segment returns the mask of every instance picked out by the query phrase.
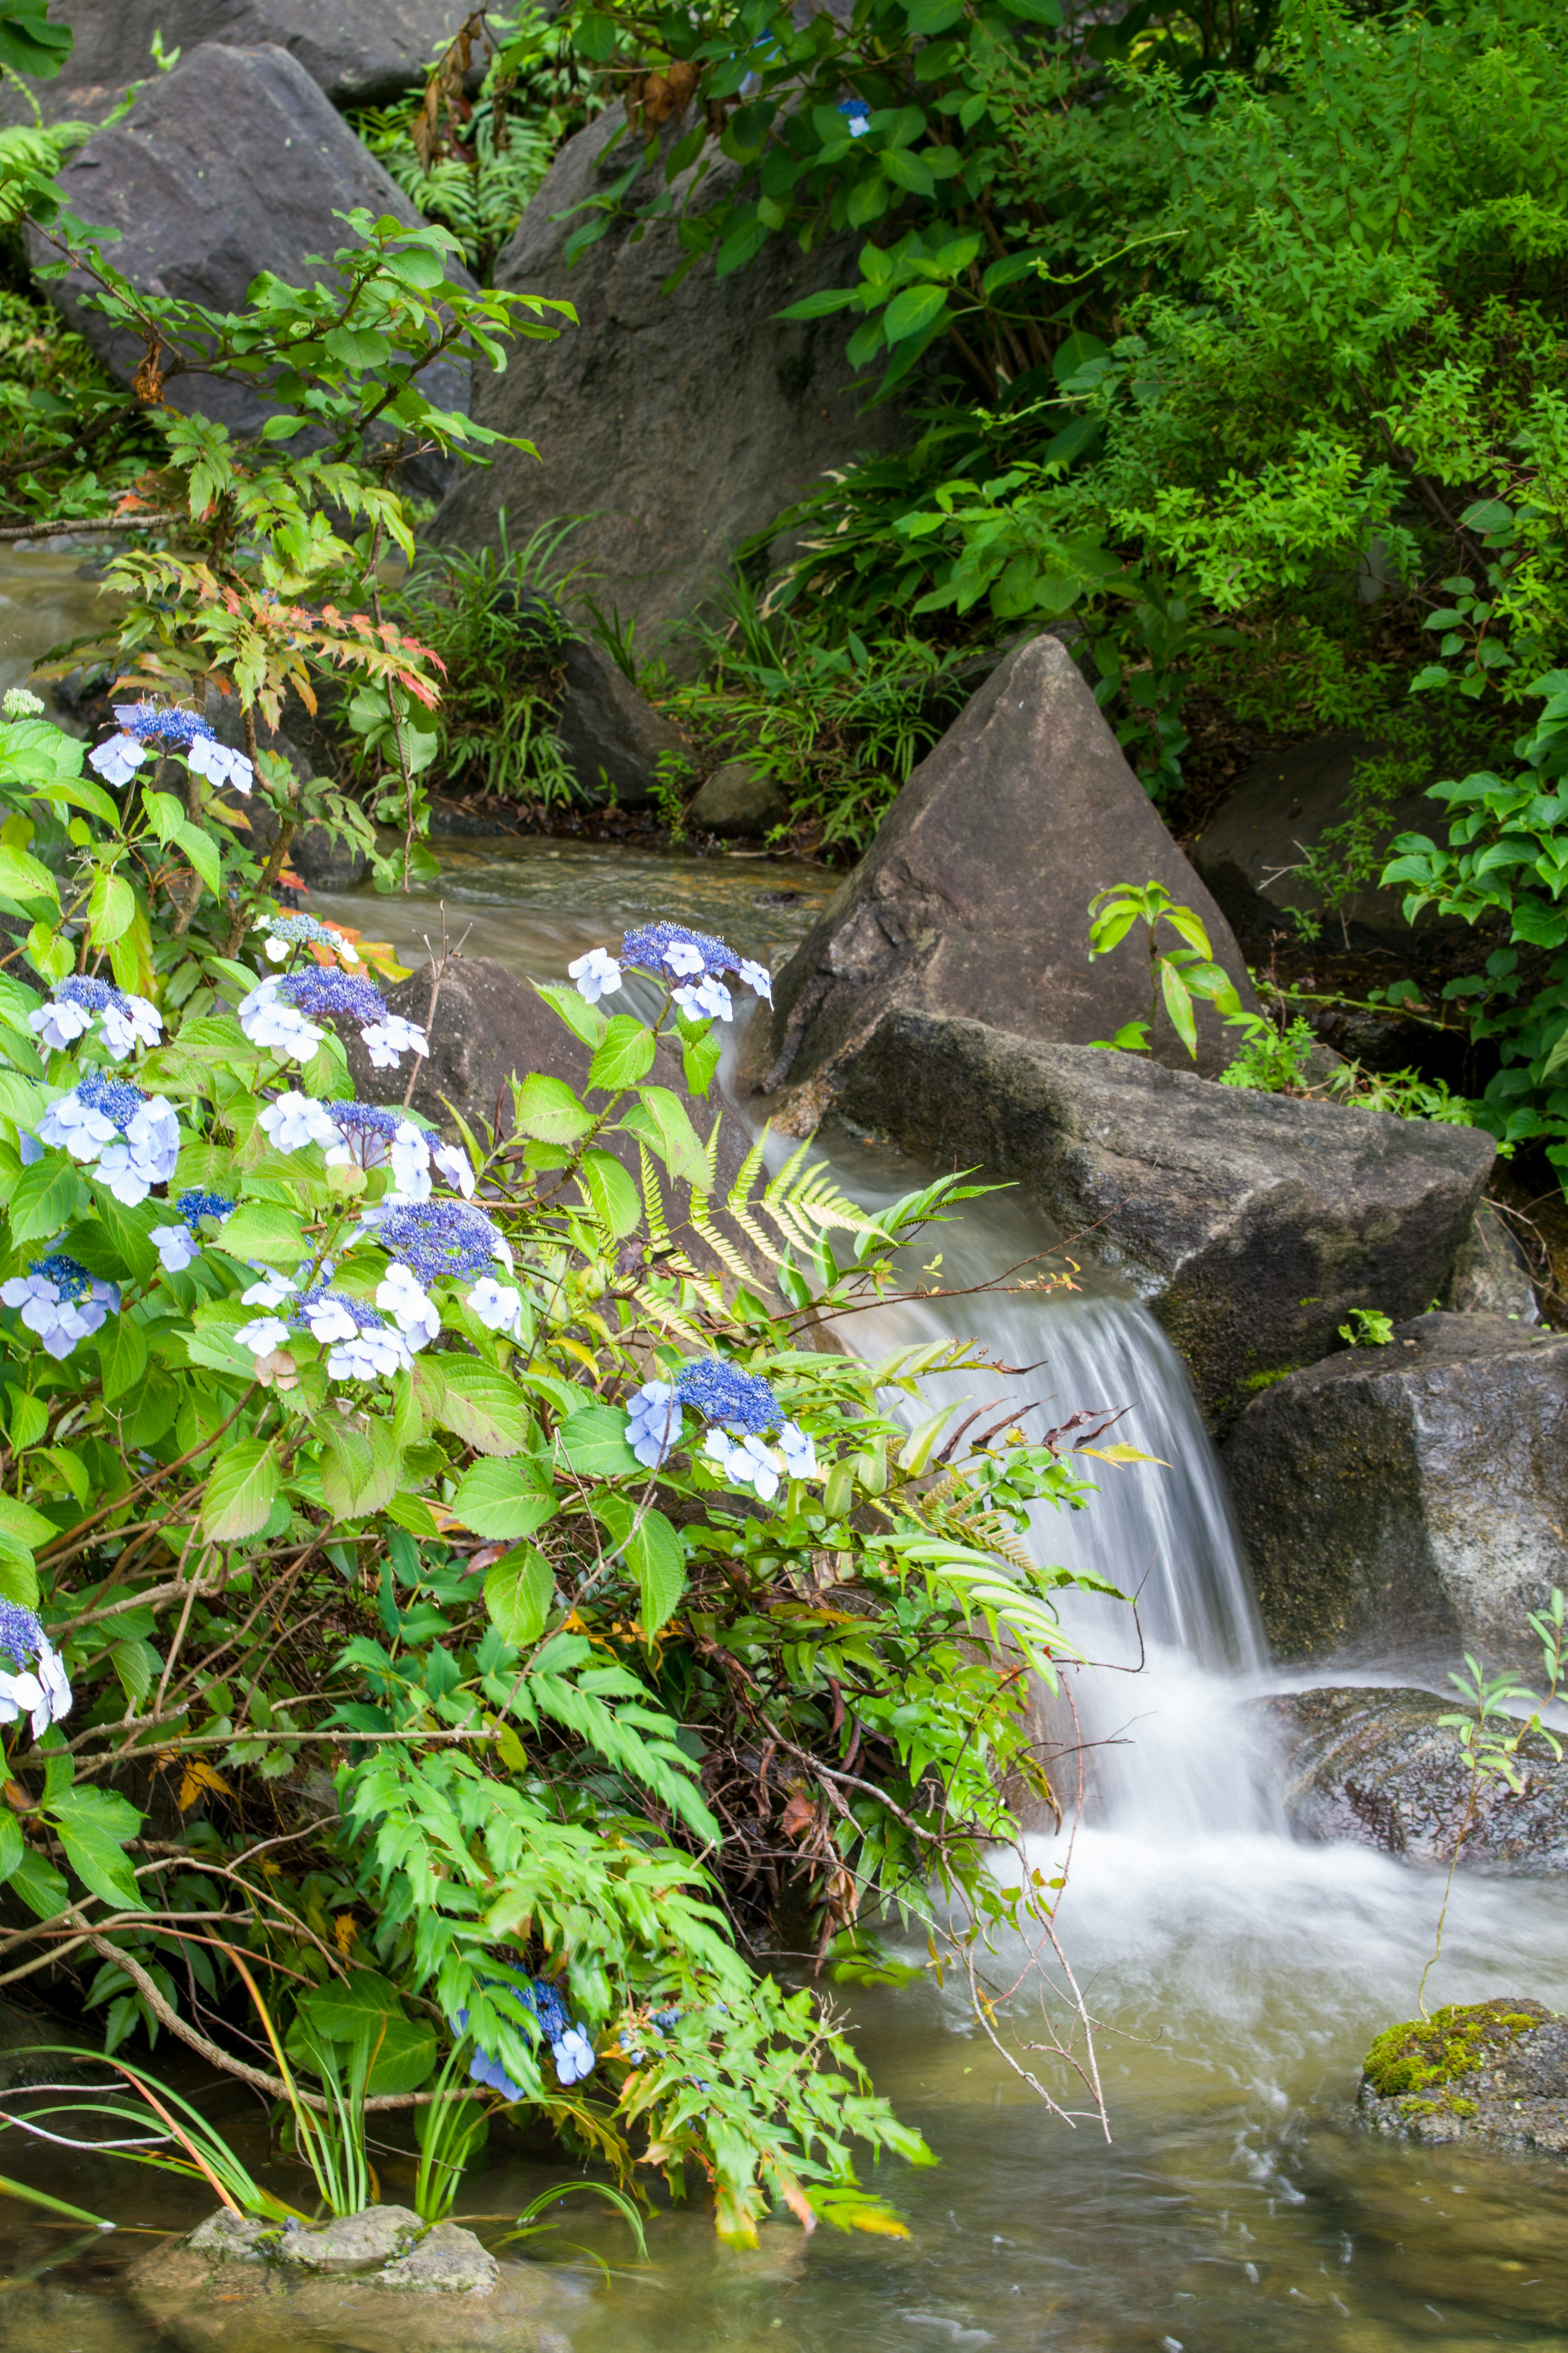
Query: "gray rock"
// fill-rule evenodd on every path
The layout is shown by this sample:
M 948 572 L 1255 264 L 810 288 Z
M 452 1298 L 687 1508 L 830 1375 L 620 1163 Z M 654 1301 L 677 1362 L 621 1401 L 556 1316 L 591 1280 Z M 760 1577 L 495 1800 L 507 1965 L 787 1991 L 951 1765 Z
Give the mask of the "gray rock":
M 337 214 L 360 205 L 418 226 L 420 215 L 342 120 L 301 64 L 284 48 L 198 47 L 142 92 L 129 118 L 100 132 L 69 159 L 59 178 L 68 201 L 84 218 L 121 233 L 111 250 L 114 266 L 140 288 L 197 302 L 222 313 L 243 309 L 249 282 L 264 269 L 297 284 L 324 277 L 305 257 L 328 254 L 350 238 Z M 45 290 L 119 382 L 130 385 L 144 356 L 142 339 L 79 304 L 82 280 L 77 274 L 47 282 Z M 242 380 L 172 375 L 163 396 L 183 413 L 204 412 L 238 433 L 254 432 L 268 411 Z M 467 365 L 444 363 L 421 380 L 442 406 L 468 408 Z M 448 486 L 446 465 L 423 459 L 403 468 L 400 479 L 428 493 Z M 40 232 L 32 230 L 28 246 L 35 266 L 58 258 Z
M 1222 1452 L 1268 1638 L 1278 1656 L 1391 1657 L 1422 1644 L 1450 1651 L 1462 1647 L 1531 1665 L 1536 1654 L 1523 1620 L 1563 1579 L 1565 1475 L 1568 1472 L 1568 1340 L 1486 1315 L 1431 1313 L 1395 1326 L 1392 1345 L 1344 1351 L 1266 1388 L 1240 1417 Z
M 1343 823 L 1356 766 L 1384 755 L 1387 748 L 1355 733 L 1341 733 L 1290 746 L 1257 762 L 1242 775 L 1208 827 L 1191 847 L 1192 860 L 1233 921 L 1249 929 L 1275 924 L 1289 908 L 1321 909 L 1319 895 L 1296 871 L 1330 827 Z M 1345 902 L 1345 919 L 1377 932 L 1404 932 L 1401 889 L 1365 886 Z M 1412 829 L 1443 839 L 1444 809 L 1418 788 L 1401 797 L 1393 806 L 1384 838 Z M 1337 935 L 1338 917 L 1329 920 Z
M 1411 1862 L 1447 1867 L 1458 1847 L 1464 1867 L 1500 1876 L 1568 1872 L 1568 1762 L 1557 1761 L 1546 1741 L 1531 1737 L 1520 1753 L 1521 1791 L 1496 1778 L 1485 1781 L 1472 1793 L 1472 1776 L 1453 1728 L 1439 1721 L 1460 1707 L 1457 1693 L 1445 1699 L 1421 1688 L 1336 1687 L 1269 1696 L 1251 1705 L 1272 1726 L 1283 1751 L 1287 1775 L 1283 1796 L 1287 1815 L 1297 1832 L 1316 1841 L 1347 1842 L 1374 1848 Z
M 384 2264 L 404 2255 L 412 2243 L 420 2238 L 425 2228 L 416 2213 L 395 2205 L 376 2205 L 357 2214 L 306 2229 L 285 2232 L 277 2242 L 277 2259 L 307 2270 L 321 2271 L 336 2265 Z
M 355 890 L 370 877 L 371 855 L 359 842 L 321 823 L 304 826 L 292 839 L 288 854 L 289 865 L 311 890 L 340 892 Z
M 496 542 L 501 508 L 514 545 L 540 525 L 571 514 L 586 518 L 570 545 L 595 577 L 595 594 L 637 626 L 640 648 L 711 594 L 740 542 L 766 528 L 784 505 L 858 451 L 893 447 L 903 430 L 895 407 L 862 412 L 845 358 L 845 320 L 787 323 L 775 314 L 822 286 L 854 282 L 858 237 L 832 240 L 808 258 L 786 237 L 772 237 L 751 268 L 718 280 L 704 259 L 667 296 L 659 289 L 685 257 L 671 217 L 636 232 L 622 221 L 568 269 L 563 253 L 587 203 L 633 165 L 637 147 L 624 139 L 609 151 L 625 116 L 616 105 L 566 143 L 496 265 L 496 286 L 571 301 L 580 320 L 552 342 L 521 341 L 510 351 L 506 373 L 476 378 L 475 416 L 486 426 L 529 439 L 539 456 L 498 448 L 489 467 L 458 482 L 437 518 L 435 536 L 469 547 Z M 677 218 L 689 199 L 697 217 L 735 186 L 740 170 L 710 147 L 671 192 Z M 685 121 L 665 127 L 663 153 L 686 131 Z
M 1228 1089 L 1131 1055 L 1023 1038 L 981 1025 L 900 1010 L 889 1016 L 850 1064 L 837 1098 L 848 1115 L 931 1160 L 1023 1180 L 1052 1224 L 1141 1293 L 1184 1359 L 1211 1426 L 1223 1431 L 1259 1389 L 1331 1348 L 1352 1306 L 1408 1317 L 1442 1292 L 1493 1158 L 1491 1139 L 1469 1129 L 1401 1120 L 1326 1103 Z
M 226 2208 L 220 2208 L 188 2235 L 185 2244 L 195 2253 L 222 2260 L 239 2262 L 259 2262 L 278 2233 L 277 2226 L 255 2217 L 239 2215 Z
M 1472 1228 L 1460 1248 L 1445 1304 L 1456 1312 L 1489 1314 L 1531 1325 L 1540 1323 L 1540 1311 L 1525 1257 L 1504 1219 L 1492 1203 L 1484 1200 L 1479 1205 Z
M 58 80 L 33 85 L 47 119 L 100 120 L 135 79 L 158 74 L 151 55 L 153 33 L 161 30 L 165 52 L 215 43 L 238 47 L 277 45 L 289 52 L 336 108 L 385 104 L 421 81 L 433 54 L 454 32 L 467 12 L 460 0 L 75 0 L 63 13 L 75 34 L 73 52 Z
M 1086 1046 L 1150 1012 L 1149 963 L 1137 936 L 1090 962 L 1089 902 L 1105 887 L 1155 881 L 1204 918 L 1215 953 L 1250 1005 L 1254 1001 L 1240 952 L 1219 910 L 1173 840 L 1121 753 L 1071 657 L 1052 635 L 1030 640 L 997 668 L 905 786 L 869 848 L 776 982 L 773 1031 L 752 1025 L 772 1060 L 759 1073 L 764 1091 L 842 1078 L 888 1013 L 896 1009 L 993 1023 L 1018 1036 Z M 1199 1012 L 1200 1067 L 1213 1071 L 1234 1057 L 1237 1037 L 1206 1008 Z M 1158 1059 L 1193 1067 L 1163 1014 L 1152 1039 Z
M 786 799 L 775 779 L 742 760 L 726 763 L 708 779 L 685 810 L 686 821 L 691 828 L 727 838 L 763 836 L 784 820 L 788 813 Z
M 1529 1998 L 1502 1997 L 1482 2003 L 1441 2009 L 1430 2019 L 1388 2031 L 1371 2050 L 1356 2103 L 1361 2121 L 1380 2132 L 1432 2146 L 1465 2144 L 1568 2157 L 1568 2024 Z
M 448 2221 L 431 2228 L 416 2249 L 397 2261 L 388 2263 L 375 2276 L 375 2285 L 381 2289 L 425 2295 L 451 2294 L 486 2295 L 493 2290 L 500 2277 L 500 2266 L 472 2232 Z
M 563 655 L 563 698 L 554 728 L 583 795 L 596 803 L 613 797 L 623 807 L 646 806 L 655 797 L 661 759 L 679 765 L 689 762 L 692 749 L 680 730 L 651 706 L 603 649 L 583 638 L 569 641 Z

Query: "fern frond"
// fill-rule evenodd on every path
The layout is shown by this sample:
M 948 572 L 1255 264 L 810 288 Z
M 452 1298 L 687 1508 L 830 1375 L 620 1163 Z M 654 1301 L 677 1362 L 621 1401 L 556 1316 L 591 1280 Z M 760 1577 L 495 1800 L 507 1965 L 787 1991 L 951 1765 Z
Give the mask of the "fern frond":
M 691 1197 L 688 1221 L 730 1272 L 741 1282 L 751 1282 L 754 1278 L 753 1272 L 732 1244 L 713 1224 L 709 1215 L 710 1197 L 694 1192 Z
M 660 1297 L 647 1286 L 638 1283 L 633 1286 L 632 1296 L 649 1319 L 660 1326 L 669 1335 L 699 1349 L 707 1347 L 706 1338 L 698 1326 L 691 1323 L 674 1303 Z
M 642 1195 L 648 1235 L 655 1243 L 668 1244 L 670 1237 L 666 1210 L 656 1168 L 646 1146 L 638 1142 Z

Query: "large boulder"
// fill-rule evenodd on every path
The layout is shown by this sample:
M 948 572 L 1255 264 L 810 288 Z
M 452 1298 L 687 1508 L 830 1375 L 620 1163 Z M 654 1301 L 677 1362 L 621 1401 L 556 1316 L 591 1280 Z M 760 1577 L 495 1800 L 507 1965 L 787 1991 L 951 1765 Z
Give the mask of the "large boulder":
M 296 58 L 279 46 L 242 48 L 214 44 L 197 48 L 143 90 L 127 119 L 100 131 L 68 160 L 59 178 L 67 201 L 85 220 L 121 233 L 110 254 L 115 267 L 140 289 L 195 302 L 221 313 L 243 309 L 250 282 L 264 270 L 295 284 L 322 280 L 326 271 L 307 262 L 353 240 L 339 215 L 359 206 L 419 226 L 422 216 L 353 133 Z M 79 304 L 84 281 L 76 274 L 46 282 L 47 292 L 119 383 L 131 385 L 145 355 L 142 338 Z M 163 396 L 176 409 L 212 416 L 237 433 L 254 432 L 268 411 L 241 378 L 169 376 Z M 468 366 L 445 362 L 424 376 L 425 387 L 446 406 L 468 407 Z M 403 479 L 426 491 L 446 488 L 450 468 L 426 459 L 404 467 Z M 35 266 L 58 259 L 41 231 L 32 230 L 28 241 Z
M 1367 2054 L 1357 2105 L 1361 2119 L 1376 2131 L 1435 2146 L 1466 2142 L 1497 2147 L 1568 2157 L 1568 2023 L 1531 1998 L 1501 1997 L 1476 2004 L 1447 2006 L 1427 2017 L 1390 2027 L 1378 2037 Z M 1456 2216 L 1449 2215 L 1445 2242 L 1466 2228 Z M 1495 2222 L 1479 2235 L 1489 2248 L 1495 2243 Z M 1429 2266 L 1423 2266 L 1422 2287 L 1436 2287 Z
M 1407 1121 L 1332 1104 L 1224 1087 L 1131 1054 L 1040 1041 L 975 1023 L 900 1010 L 889 1014 L 847 1066 L 836 1099 L 848 1116 L 932 1160 L 1022 1179 L 1050 1222 L 1142 1294 L 1184 1360 L 1211 1425 L 1223 1431 L 1260 1388 L 1330 1350 L 1354 1306 L 1406 1317 L 1424 1309 L 1447 1283 L 1494 1155 L 1491 1140 L 1471 1129 Z M 1486 1319 L 1452 1318 L 1469 1329 Z
M 1433 1312 L 1395 1326 L 1391 1345 L 1347 1350 L 1265 1388 L 1239 1419 L 1222 1452 L 1268 1635 L 1277 1655 L 1370 1657 L 1465 1649 L 1530 1665 L 1536 1651 L 1524 1620 L 1563 1581 L 1564 1505 L 1568 1492 L 1568 1340 L 1500 1317 Z
M 691 757 L 691 746 L 675 724 L 652 707 L 601 648 L 583 638 L 569 640 L 563 656 L 563 699 L 554 729 L 582 795 L 597 803 L 613 797 L 623 807 L 645 807 L 656 798 L 661 780 L 661 762 L 677 773 Z
M 75 46 L 59 78 L 34 86 L 47 119 L 98 120 L 118 102 L 130 82 L 157 74 L 151 52 L 154 33 L 161 33 L 165 55 L 178 48 L 185 57 L 205 43 L 244 47 L 268 44 L 287 49 L 335 107 L 383 105 L 421 81 L 430 61 L 468 14 L 466 0 L 69 0 L 54 14 L 71 26 Z
M 1002 662 L 906 784 L 868 849 L 779 978 L 760 1082 L 766 1092 L 842 1077 L 892 1009 L 992 1023 L 1019 1036 L 1084 1046 L 1150 1014 L 1150 976 L 1140 930 L 1107 956 L 1090 962 L 1089 902 L 1110 885 L 1156 881 L 1204 918 L 1214 951 L 1247 1003 L 1253 1002 L 1243 957 L 1219 909 L 1173 840 L 1119 747 L 1076 664 L 1056 637 L 1040 635 Z M 1200 1067 L 1213 1071 L 1235 1054 L 1236 1038 L 1206 1007 L 1199 1013 Z M 1187 1063 L 1185 1050 L 1162 1015 L 1152 1035 L 1159 1059 Z
M 831 240 L 808 258 L 786 237 L 772 237 L 751 267 L 718 280 L 703 260 L 667 295 L 660 289 L 686 258 L 672 217 L 637 232 L 623 219 L 569 268 L 564 247 L 586 216 L 582 209 L 635 165 L 638 146 L 624 138 L 625 111 L 616 105 L 566 143 L 496 265 L 497 287 L 570 301 L 580 321 L 553 342 L 521 341 L 509 352 L 506 373 L 477 378 L 474 412 L 481 423 L 533 442 L 539 457 L 501 448 L 489 468 L 458 482 L 436 522 L 436 536 L 470 546 L 496 542 L 504 508 L 510 543 L 520 546 L 535 529 L 574 513 L 586 518 L 569 544 L 602 602 L 636 625 L 639 647 L 698 607 L 719 583 L 739 543 L 763 530 L 788 502 L 860 450 L 889 448 L 901 429 L 895 408 L 862 412 L 844 355 L 844 319 L 788 323 L 775 314 L 819 288 L 854 280 L 858 237 Z M 734 188 L 740 169 L 711 149 L 672 190 L 678 218 L 699 170 L 708 173 L 691 200 L 698 216 Z M 658 164 L 626 197 L 630 203 L 663 185 Z M 662 133 L 664 152 L 689 127 L 685 118 Z
M 1364 1845 L 1413 1863 L 1447 1866 L 1457 1851 L 1464 1866 L 1500 1876 L 1568 1872 L 1568 1762 L 1557 1758 L 1545 1739 L 1531 1735 L 1517 1760 L 1521 1788 L 1495 1778 L 1473 1788 L 1470 1767 L 1449 1722 L 1459 1704 L 1455 1693 L 1444 1699 L 1426 1689 L 1336 1686 L 1268 1696 L 1251 1704 L 1268 1725 L 1284 1753 L 1284 1809 L 1294 1831 L 1310 1840 Z

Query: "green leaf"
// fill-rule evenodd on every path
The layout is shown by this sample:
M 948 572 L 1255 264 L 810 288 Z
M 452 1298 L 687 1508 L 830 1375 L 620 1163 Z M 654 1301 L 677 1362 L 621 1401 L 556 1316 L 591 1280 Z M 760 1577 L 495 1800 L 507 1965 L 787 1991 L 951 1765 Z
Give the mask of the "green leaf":
M 555 1515 L 560 1504 L 553 1491 L 542 1489 L 531 1478 L 525 1466 L 514 1461 L 485 1458 L 470 1466 L 453 1496 L 451 1508 L 459 1520 L 477 1534 L 493 1540 L 513 1541 L 531 1535 Z
M 139 1386 L 147 1365 L 147 1347 L 142 1325 L 130 1314 L 123 1313 L 110 1318 L 101 1329 L 97 1345 L 101 1371 L 103 1397 L 107 1402 Z
M 10 844 L 0 843 L 0 893 L 22 902 L 43 900 L 58 909 L 57 884 L 48 870 L 27 853 Z
M 922 331 L 945 310 L 947 298 L 943 286 L 925 284 L 908 288 L 896 296 L 883 315 L 886 342 L 891 345 Z
M 1163 996 L 1173 1025 L 1193 1059 L 1196 1060 L 1196 1040 L 1195 1019 L 1191 994 L 1174 965 L 1168 960 L 1162 960 L 1160 967 Z
M 402 1456 L 388 1424 L 372 1418 L 363 1427 L 341 1420 L 325 1424 L 324 1450 L 319 1464 L 322 1495 L 327 1507 L 339 1521 L 353 1520 L 385 1508 L 398 1490 Z
M 520 1650 L 536 1641 L 543 1629 L 553 1597 L 553 1580 L 549 1563 L 534 1546 L 518 1546 L 492 1566 L 485 1577 L 485 1601 L 490 1619 L 504 1640 Z
M 202 1507 L 203 1526 L 217 1541 L 234 1541 L 254 1534 L 266 1525 L 280 1489 L 280 1473 L 276 1456 L 269 1442 L 251 1438 L 219 1453 L 209 1476 Z
M 583 1106 L 574 1091 L 563 1081 L 542 1073 L 533 1073 L 525 1080 L 517 1091 L 515 1121 L 519 1133 L 544 1142 L 565 1145 L 574 1141 L 593 1126 L 593 1115 Z
M 142 1820 L 134 1808 L 103 1791 L 72 1788 L 48 1810 L 69 1864 L 89 1891 L 117 1909 L 138 1907 L 141 1899 L 135 1873 L 122 1841 L 136 1835 Z M 122 1818 L 129 1818 L 129 1828 L 113 1827 Z
M 445 1395 L 434 1410 L 435 1418 L 477 1451 L 489 1456 L 508 1456 L 523 1451 L 533 1428 L 522 1392 L 503 1373 L 479 1359 L 454 1356 L 442 1358 L 441 1369 L 445 1379 Z
M 898 186 L 907 192 L 928 197 L 935 194 L 935 181 L 930 169 L 920 157 L 902 148 L 890 148 L 882 152 L 879 160 L 883 174 Z
M 536 992 L 550 1006 L 578 1038 L 592 1048 L 596 1048 L 607 1026 L 607 1017 L 595 1006 L 590 1006 L 575 988 L 563 985 L 533 983 Z
M 684 1081 L 689 1092 L 698 1097 L 705 1097 L 722 1056 L 722 1046 L 719 1038 L 697 1026 L 681 1022 L 680 1030 Z
M 61 1873 L 35 1850 L 28 1849 L 20 1862 L 11 1873 L 8 1883 L 34 1914 L 43 1919 L 53 1918 L 65 1908 L 68 1901 L 68 1883 Z
M 150 1238 L 152 1225 L 167 1219 L 169 1204 L 153 1200 L 131 1209 L 118 1200 L 106 1184 L 93 1177 L 90 1187 L 96 1206 L 96 1216 L 79 1228 L 72 1237 L 73 1250 L 92 1271 L 111 1280 L 122 1280 L 127 1274 L 142 1283 L 151 1280 L 158 1269 L 157 1251 Z
M 374 1971 L 355 1968 L 349 1977 L 308 1992 L 300 1999 L 296 2020 L 286 2046 L 290 2056 L 307 2066 L 311 2063 L 310 2037 L 374 2054 L 365 2089 L 371 2096 L 395 2096 L 416 2090 L 435 2067 L 437 2047 L 434 2027 L 426 2021 L 410 2021 L 395 1987 Z
M 637 1189 L 627 1171 L 609 1153 L 595 1148 L 584 1153 L 577 1176 L 595 1213 L 617 1240 L 635 1230 L 642 1219 L 642 1205 Z
M 69 1222 L 86 1212 L 89 1198 L 74 1166 L 66 1158 L 52 1154 L 23 1169 L 12 1187 L 7 1207 L 13 1241 L 18 1244 L 54 1237 Z
M 589 1086 L 616 1092 L 645 1078 L 655 1059 L 656 1042 L 652 1030 L 630 1015 L 616 1015 L 609 1023 L 591 1061 L 587 1082 Z
M 30 1558 L 22 1558 L 6 1546 L 0 1553 L 0 1598 L 28 1609 L 37 1610 L 40 1597 L 39 1579 Z
M 619 1124 L 621 1130 L 637 1135 L 650 1145 L 672 1175 L 706 1192 L 710 1182 L 706 1158 L 683 1105 L 671 1091 L 661 1086 L 646 1087 Z
M 220 1246 L 243 1262 L 254 1259 L 292 1273 L 310 1254 L 300 1217 L 280 1203 L 251 1199 L 242 1201 L 231 1216 L 224 1221 Z
M 8 1807 L 0 1810 L 0 1883 L 9 1880 L 21 1863 L 26 1849 L 19 1823 Z
M 572 1470 L 588 1477 L 647 1476 L 626 1440 L 626 1416 L 621 1411 L 601 1405 L 592 1405 L 570 1415 L 558 1430 L 558 1441 Z
M 58 1533 L 56 1523 L 29 1504 L 8 1495 L 0 1494 L 0 1544 L 10 1555 L 29 1557 L 35 1549 L 51 1541 Z
M 89 926 L 90 938 L 95 945 L 107 946 L 121 938 L 134 921 L 137 910 L 134 890 L 124 878 L 101 868 L 95 872 L 89 898 Z
M 609 1532 L 641 1593 L 641 1621 L 645 1635 L 654 1634 L 671 1616 L 686 1588 L 685 1550 L 679 1534 L 665 1515 L 653 1508 L 644 1513 L 638 1524 L 633 1498 L 611 1492 L 595 1498 L 594 1513 Z
M 221 862 L 218 846 L 210 836 L 187 821 L 181 824 L 176 838 L 179 846 L 205 887 L 215 897 L 221 894 Z
M 386 1517 L 419 1539 L 437 1540 L 442 1532 L 428 1504 L 417 1493 L 394 1493 L 383 1508 Z
M 779 318 L 787 321 L 808 321 L 832 314 L 859 302 L 862 297 L 858 288 L 829 288 L 821 290 L 775 314 Z

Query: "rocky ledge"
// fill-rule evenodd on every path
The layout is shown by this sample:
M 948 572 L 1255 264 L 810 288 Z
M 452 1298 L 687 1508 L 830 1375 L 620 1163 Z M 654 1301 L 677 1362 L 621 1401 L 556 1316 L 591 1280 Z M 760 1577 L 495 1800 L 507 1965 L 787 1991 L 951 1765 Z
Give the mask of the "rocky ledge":
M 279 2227 L 223 2209 L 185 2237 L 138 2261 L 128 2275 L 129 2293 L 165 2337 L 189 2353 L 271 2353 L 279 2343 L 329 2342 L 342 2353 L 570 2353 L 569 2342 L 554 2323 L 570 2316 L 583 2292 L 532 2265 L 497 2262 L 472 2232 L 449 2221 L 428 2228 L 402 2206 L 375 2206 L 360 2214 L 317 2225 Z
M 1535 2000 L 1501 1998 L 1483 2003 L 1444 2008 L 1429 2020 L 1408 2021 L 1386 2029 L 1367 2053 L 1358 2103 L 1360 2115 L 1373 2128 L 1432 2144 L 1463 2142 L 1568 2156 L 1568 2021 L 1557 2018 Z

